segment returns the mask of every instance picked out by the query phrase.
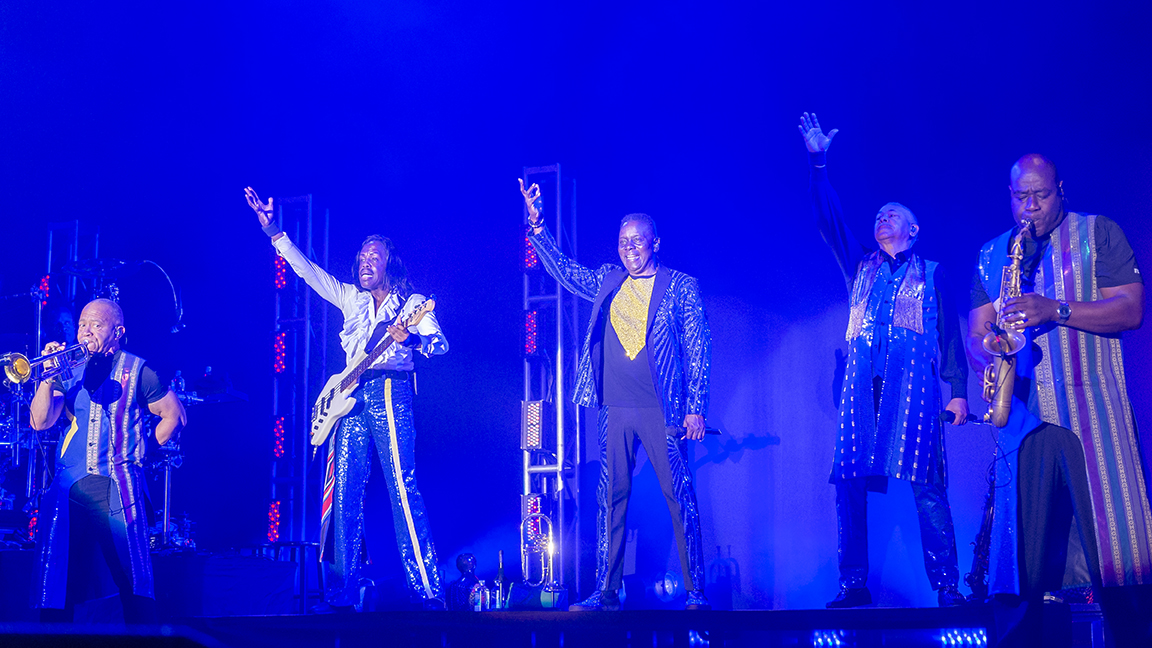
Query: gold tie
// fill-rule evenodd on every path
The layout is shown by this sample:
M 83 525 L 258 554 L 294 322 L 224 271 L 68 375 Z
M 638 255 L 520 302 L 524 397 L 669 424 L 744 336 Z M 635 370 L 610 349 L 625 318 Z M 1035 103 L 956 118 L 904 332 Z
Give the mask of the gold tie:
M 610 309 L 611 322 L 619 340 L 630 360 L 634 360 L 646 344 L 647 317 L 655 277 L 637 278 L 629 277 L 620 288 L 612 302 Z

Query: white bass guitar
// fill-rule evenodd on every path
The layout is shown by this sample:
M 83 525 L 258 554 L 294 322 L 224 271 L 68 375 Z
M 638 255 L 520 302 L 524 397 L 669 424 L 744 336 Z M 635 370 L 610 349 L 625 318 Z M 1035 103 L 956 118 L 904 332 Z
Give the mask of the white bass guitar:
M 357 401 L 352 395 L 359 384 L 360 377 L 387 349 L 397 342 L 388 334 L 371 352 L 360 351 L 350 362 L 344 371 L 331 377 L 324 386 L 312 410 L 310 434 L 311 444 L 316 447 L 323 445 L 337 423 L 353 408 Z M 418 305 L 408 317 L 402 320 L 398 317 L 395 323 L 405 328 L 417 325 L 424 317 L 435 309 L 435 296 L 433 295 Z

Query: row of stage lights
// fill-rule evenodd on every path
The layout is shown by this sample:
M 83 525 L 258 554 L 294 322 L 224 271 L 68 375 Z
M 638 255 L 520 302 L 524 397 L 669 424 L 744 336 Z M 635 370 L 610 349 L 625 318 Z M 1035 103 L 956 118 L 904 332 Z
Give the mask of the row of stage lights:
M 285 373 L 287 366 L 287 343 L 285 331 L 280 331 L 275 333 L 273 341 L 273 372 L 278 375 Z M 274 500 L 269 503 L 267 518 L 267 540 L 271 543 L 279 542 L 280 536 L 281 501 Z M 285 442 L 285 417 L 281 415 L 273 416 L 273 442 L 272 451 L 274 459 L 281 459 L 286 455 Z M 273 286 L 275 290 L 280 291 L 287 287 L 288 279 L 288 265 L 285 259 L 277 253 L 273 260 Z
M 948 629 L 940 630 L 940 635 L 933 637 L 942 647 L 962 646 L 988 646 L 987 631 L 983 628 L 967 629 Z M 811 641 L 814 648 L 819 647 L 850 648 L 858 645 L 855 634 L 844 630 L 816 630 L 812 632 Z

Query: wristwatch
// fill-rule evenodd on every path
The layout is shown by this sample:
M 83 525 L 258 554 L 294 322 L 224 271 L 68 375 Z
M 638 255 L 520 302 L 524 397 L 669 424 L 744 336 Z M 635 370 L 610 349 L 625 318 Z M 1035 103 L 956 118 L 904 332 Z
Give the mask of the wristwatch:
M 1058 323 L 1062 325 L 1066 323 L 1072 313 L 1070 305 L 1064 301 L 1060 301 L 1057 309 Z

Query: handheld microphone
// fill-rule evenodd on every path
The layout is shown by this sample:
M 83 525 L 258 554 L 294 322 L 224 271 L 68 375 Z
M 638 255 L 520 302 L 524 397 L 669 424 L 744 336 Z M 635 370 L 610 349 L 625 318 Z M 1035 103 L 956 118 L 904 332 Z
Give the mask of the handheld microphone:
M 686 428 L 683 426 L 668 426 L 665 433 L 669 436 L 676 436 L 683 439 L 687 432 Z M 713 427 L 705 427 L 705 435 L 720 435 L 721 431 L 718 429 Z
M 939 414 L 938 419 L 943 423 L 948 423 L 953 424 L 956 419 L 956 416 L 953 412 L 945 410 Z M 972 420 L 970 419 L 962 425 L 966 425 Z

